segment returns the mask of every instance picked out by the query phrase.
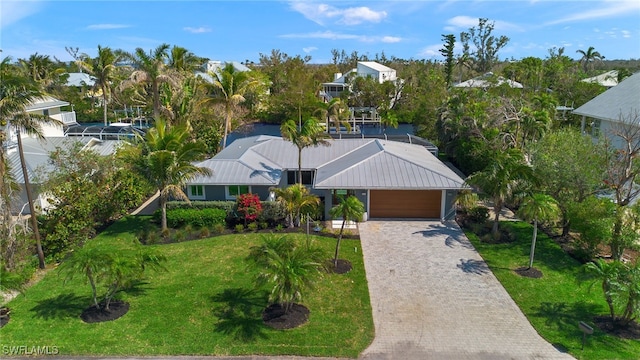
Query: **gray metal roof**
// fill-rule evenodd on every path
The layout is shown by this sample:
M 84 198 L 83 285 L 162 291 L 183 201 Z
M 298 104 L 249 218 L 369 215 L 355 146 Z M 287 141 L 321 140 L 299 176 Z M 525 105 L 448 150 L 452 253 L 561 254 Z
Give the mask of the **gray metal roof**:
M 46 109 L 58 108 L 63 106 L 67 106 L 70 104 L 65 101 L 59 100 L 50 96 L 46 96 L 34 99 L 29 105 L 25 107 L 27 112 L 40 111 Z
M 609 89 L 583 105 L 574 110 L 572 114 L 581 115 L 592 118 L 615 122 L 620 121 L 621 117 L 627 117 L 635 114 L 640 111 L 640 72 L 639 72 L 625 79 L 616 86 Z
M 95 77 L 85 73 L 71 72 L 73 73 L 68 73 L 69 77 L 68 77 L 66 85 L 69 86 L 79 87 L 84 86 L 94 86 L 95 82 Z
M 305 148 L 302 154 L 302 169 L 317 170 L 314 188 L 323 189 L 341 188 L 366 189 L 459 189 L 464 187 L 464 180 L 439 160 L 424 146 L 381 139 L 357 138 L 329 140 L 331 146 L 320 146 Z M 282 170 L 298 168 L 298 150 L 293 144 L 279 137 L 267 136 L 256 136 L 236 140 L 213 158 L 196 164 L 212 169 L 213 175 L 205 177 L 198 177 L 190 181 L 189 184 L 246 185 L 277 185 L 280 181 Z
M 30 181 L 34 183 L 41 182 L 42 179 L 38 179 L 38 176 L 45 176 L 46 173 L 52 170 L 52 166 L 49 162 L 50 153 L 59 148 L 69 149 L 77 142 L 82 144 L 82 150 L 90 149 L 103 156 L 113 154 L 122 142 L 109 140 L 103 141 L 88 137 L 83 138 L 55 137 L 51 137 L 44 140 L 40 140 L 33 138 L 22 138 L 26 166 Z M 15 180 L 19 183 L 24 183 L 18 150 L 14 147 L 8 151 L 7 157 Z

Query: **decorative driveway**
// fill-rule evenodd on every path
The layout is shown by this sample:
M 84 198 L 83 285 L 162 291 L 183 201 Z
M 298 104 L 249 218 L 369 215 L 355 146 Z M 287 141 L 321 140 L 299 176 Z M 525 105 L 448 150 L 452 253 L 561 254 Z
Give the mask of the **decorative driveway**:
M 370 220 L 359 225 L 359 229 L 372 306 L 376 334 L 373 342 L 359 357 L 364 360 L 393 359 L 485 359 L 490 360 L 513 359 L 573 359 L 570 355 L 562 353 L 540 337 L 457 225 L 453 222 L 425 221 Z

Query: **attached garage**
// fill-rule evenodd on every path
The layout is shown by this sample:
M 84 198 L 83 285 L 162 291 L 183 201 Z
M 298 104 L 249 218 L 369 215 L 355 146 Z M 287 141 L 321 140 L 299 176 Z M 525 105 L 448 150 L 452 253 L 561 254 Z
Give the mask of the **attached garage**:
M 369 218 L 440 218 L 441 214 L 441 204 L 442 190 L 371 190 L 370 195 Z

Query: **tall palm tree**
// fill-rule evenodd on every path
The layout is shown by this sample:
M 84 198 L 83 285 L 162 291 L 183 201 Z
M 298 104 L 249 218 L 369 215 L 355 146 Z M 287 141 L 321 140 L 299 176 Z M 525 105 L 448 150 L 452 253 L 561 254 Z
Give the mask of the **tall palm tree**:
M 348 221 L 362 221 L 365 210 L 364 205 L 356 196 L 349 196 L 340 200 L 340 202 L 329 211 L 332 218 L 342 218 L 342 223 L 338 239 L 337 240 L 334 258 L 334 267 L 338 267 L 338 258 L 340 246 L 345 226 Z
M 95 86 L 101 90 L 102 94 L 104 126 L 107 126 L 107 119 L 109 96 L 111 93 L 116 70 L 116 64 L 119 60 L 119 55 L 110 48 L 98 46 L 98 52 L 97 57 L 88 59 L 89 70 L 95 79 Z
M 299 127 L 294 120 L 289 120 L 283 123 L 280 128 L 282 134 L 285 139 L 292 142 L 298 148 L 298 180 L 299 184 L 302 184 L 302 150 L 307 147 L 320 145 L 329 146 L 330 144 L 326 139 L 330 138 L 329 134 L 326 133 L 314 118 L 310 118 L 303 123 L 301 127 Z
M 168 66 L 179 72 L 193 73 L 197 68 L 203 65 L 204 59 L 197 56 L 192 52 L 183 47 L 177 46 L 173 46 L 170 51 L 169 56 L 168 62 Z
M 312 206 L 318 206 L 320 203 L 320 199 L 316 196 L 310 193 L 308 188 L 301 184 L 294 184 L 286 188 L 274 188 L 273 190 L 279 202 L 283 204 L 287 214 L 287 219 L 288 227 L 292 228 L 299 224 L 301 214 L 305 211 L 310 211 Z
M 161 84 L 166 83 L 176 87 L 176 76 L 169 71 L 167 65 L 169 46 L 168 44 L 161 44 L 152 51 L 148 53 L 141 48 L 137 48 L 133 54 L 126 54 L 126 57 L 130 59 L 133 63 L 134 69 L 128 81 L 123 84 L 128 87 L 131 84 L 143 84 L 149 87 L 152 98 L 154 118 L 159 118 L 162 114 L 162 108 L 160 100 L 160 90 Z
M 42 123 L 57 122 L 51 118 L 29 114 L 26 110 L 27 106 L 35 100 L 43 95 L 40 87 L 33 81 L 18 74 L 10 69 L 9 58 L 5 58 L 0 64 L 0 76 L 2 80 L 0 84 L 0 118 L 6 127 L 0 136 L 3 142 L 0 146 L 0 165 L 3 175 L 4 182 L 7 172 L 4 146 L 6 142 L 11 140 L 8 130 L 14 130 L 16 135 L 21 166 L 30 212 L 30 221 L 36 242 L 36 246 L 39 262 L 39 267 L 43 269 L 45 265 L 44 254 L 42 249 L 33 196 L 25 160 L 21 134 L 22 131 L 43 140 Z
M 49 55 L 41 55 L 36 53 L 31 55 L 30 55 L 28 59 L 19 59 L 19 63 L 25 73 L 35 82 L 39 84 L 44 89 L 45 89 L 55 82 L 57 77 L 65 72 L 65 70 L 57 66 L 56 62 L 50 59 Z
M 225 110 L 225 120 L 222 148 L 226 147 L 228 134 L 231 129 L 231 122 L 237 105 L 245 101 L 245 94 L 259 85 L 259 81 L 253 78 L 249 72 L 236 70 L 232 63 L 227 63 L 223 68 L 218 71 L 208 72 L 214 83 L 205 85 L 209 90 L 211 97 L 207 100 L 213 103 L 218 103 L 223 105 Z
M 560 215 L 560 209 L 555 199 L 549 195 L 537 193 L 525 198 L 518 209 L 519 216 L 528 221 L 533 221 L 533 233 L 529 261 L 529 269 L 533 267 L 534 256 L 537 236 L 538 222 L 553 221 L 557 221 Z
M 512 149 L 495 153 L 490 163 L 483 170 L 473 174 L 466 179 L 467 183 L 477 187 L 493 200 L 494 219 L 492 229 L 492 235 L 497 239 L 499 235 L 499 219 L 500 213 L 505 203 L 509 200 L 520 190 L 525 186 L 536 182 L 533 170 L 524 160 L 523 154 L 518 149 Z
M 145 177 L 159 192 L 159 198 L 162 215 L 161 224 L 163 232 L 167 229 L 166 208 L 167 202 L 170 196 L 188 201 L 187 197 L 183 190 L 186 181 L 198 175 L 207 175 L 211 173 L 210 169 L 196 166 L 193 162 L 202 159 L 206 153 L 206 148 L 203 143 L 191 140 L 191 134 L 185 126 L 179 126 L 169 127 L 163 119 L 159 118 L 155 122 L 155 126 L 149 130 L 145 136 L 145 141 L 142 145 L 142 157 L 137 165 L 138 169 Z
M 605 58 L 591 45 L 587 50 L 577 50 L 576 52 L 582 55 L 581 59 L 579 60 L 582 65 L 585 72 L 588 72 L 589 67 L 593 68 L 593 65 L 597 62 L 601 61 Z

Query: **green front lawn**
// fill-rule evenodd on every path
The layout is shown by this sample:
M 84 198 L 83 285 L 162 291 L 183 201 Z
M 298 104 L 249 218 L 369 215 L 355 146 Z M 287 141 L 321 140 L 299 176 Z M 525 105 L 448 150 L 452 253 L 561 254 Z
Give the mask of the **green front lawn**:
M 501 227 L 511 229 L 516 235 L 517 241 L 506 244 L 488 244 L 480 242 L 477 236 L 468 232 L 466 234 L 496 276 L 541 336 L 554 345 L 579 359 L 640 359 L 640 340 L 625 340 L 605 334 L 596 327 L 593 321 L 594 316 L 608 314 L 601 287 L 596 283 L 590 290 L 589 283 L 578 283 L 577 277 L 581 264 L 569 256 L 554 242 L 544 234 L 539 233 L 535 256 L 534 266 L 543 272 L 543 278 L 537 279 L 518 276 L 513 270 L 528 265 L 529 253 L 533 226 L 523 222 L 502 222 Z M 588 336 L 584 350 L 582 350 L 582 334 L 578 327 L 580 320 L 594 327 L 594 334 Z
M 302 303 L 311 311 L 309 322 L 298 328 L 284 331 L 274 330 L 263 325 L 260 314 L 267 304 L 266 293 L 253 291 L 252 271 L 248 270 L 244 261 L 250 246 L 259 243 L 259 235 L 248 233 L 166 245 L 153 245 L 167 257 L 167 272 L 149 273 L 144 282 L 122 294 L 121 298 L 130 303 L 130 311 L 116 321 L 86 324 L 78 316 L 90 303 L 90 287 L 79 276 L 66 284 L 54 269 L 38 283 L 8 304 L 11 309 L 11 320 L 0 332 L 0 347 L 15 346 L 56 346 L 60 355 L 246 355 L 254 354 L 275 355 L 305 355 L 339 357 L 357 357 L 373 340 L 374 330 L 360 243 L 353 240 L 342 241 L 341 257 L 351 261 L 355 269 L 344 275 L 325 275 Z M 149 221 L 149 217 L 130 217 L 115 223 L 86 246 L 107 246 L 116 251 L 134 238 L 134 234 Z M 335 246 L 335 238 L 313 237 L 314 241 L 325 249 L 330 257 Z

